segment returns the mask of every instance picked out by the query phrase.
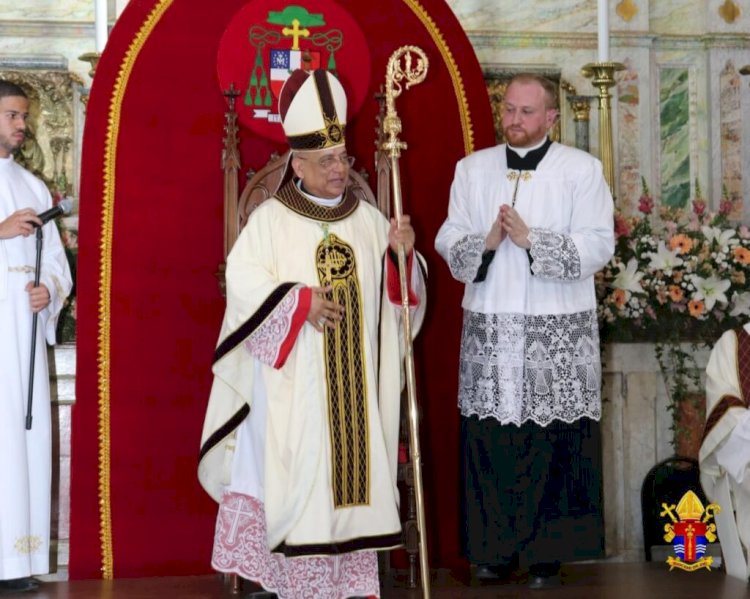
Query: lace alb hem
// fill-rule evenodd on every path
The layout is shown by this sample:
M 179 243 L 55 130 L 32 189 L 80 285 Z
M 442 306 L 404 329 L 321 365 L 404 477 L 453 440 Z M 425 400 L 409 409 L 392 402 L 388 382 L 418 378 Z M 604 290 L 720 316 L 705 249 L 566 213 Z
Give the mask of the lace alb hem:
M 577 249 L 570 236 L 544 229 L 532 228 L 529 232 L 528 238 L 531 244 L 530 253 L 533 260 L 531 268 L 533 274 L 541 278 L 563 280 L 576 280 L 580 278 L 581 270 L 580 256 Z
M 236 574 L 260 584 L 265 590 L 275 592 L 280 599 L 344 599 L 354 596 L 380 596 L 377 556 L 375 551 L 360 551 L 335 555 L 319 555 L 288 558 L 279 553 L 273 553 L 269 550 L 267 542 L 264 507 L 258 499 L 247 495 L 226 491 L 222 497 L 217 518 L 212 559 L 212 567 L 217 571 Z
M 598 327 L 595 311 L 586 311 L 570 314 L 531 316 L 520 314 L 483 314 L 466 311 L 464 315 L 459 368 L 459 407 L 462 415 L 495 419 L 504 424 L 520 424 L 529 420 L 544 427 L 554 420 L 572 422 L 584 416 L 597 420 L 601 417 L 601 369 Z
M 454 278 L 461 282 L 469 284 L 473 282 L 482 263 L 482 256 L 485 249 L 485 238 L 480 234 L 466 235 L 451 248 L 449 258 L 449 267 Z

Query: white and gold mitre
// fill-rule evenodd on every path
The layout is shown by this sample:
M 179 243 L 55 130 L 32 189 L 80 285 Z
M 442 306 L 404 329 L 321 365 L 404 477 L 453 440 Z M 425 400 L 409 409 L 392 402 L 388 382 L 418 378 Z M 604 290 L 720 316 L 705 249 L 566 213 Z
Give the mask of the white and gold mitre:
M 345 144 L 345 131 L 347 107 L 347 99 L 343 87 L 336 77 L 326 70 L 318 69 L 311 71 L 298 69 L 291 74 L 284 84 L 279 95 L 279 111 L 282 121 L 282 125 L 290 147 L 294 150 L 316 150 L 334 148 Z

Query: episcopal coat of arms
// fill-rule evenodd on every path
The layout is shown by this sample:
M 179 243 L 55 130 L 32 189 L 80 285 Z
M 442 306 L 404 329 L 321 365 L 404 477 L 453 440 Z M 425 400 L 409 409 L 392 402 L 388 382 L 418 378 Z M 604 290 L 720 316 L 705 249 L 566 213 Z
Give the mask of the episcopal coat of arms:
M 369 51 L 365 36 L 356 22 L 341 6 L 329 0 L 307 0 L 289 4 L 275 0 L 253 0 L 233 17 L 221 39 L 217 61 L 219 80 L 223 91 L 232 87 L 238 95 L 237 112 L 239 120 L 260 135 L 278 141 L 284 141 L 278 110 L 278 99 L 282 86 L 294 70 L 300 68 L 313 69 L 324 68 L 337 76 L 347 91 L 350 118 L 355 113 L 366 97 L 370 76 Z
M 661 516 L 668 516 L 672 522 L 664 525 L 665 532 L 664 539 L 673 545 L 676 556 L 669 556 L 667 562 L 672 570 L 676 567 L 688 571 L 693 571 L 704 567 L 709 570 L 714 558 L 705 555 L 708 543 L 716 540 L 716 525 L 708 522 L 715 513 L 719 513 L 721 508 L 716 504 L 710 504 L 704 508 L 703 504 L 695 493 L 689 490 L 685 493 L 676 506 L 662 503 Z

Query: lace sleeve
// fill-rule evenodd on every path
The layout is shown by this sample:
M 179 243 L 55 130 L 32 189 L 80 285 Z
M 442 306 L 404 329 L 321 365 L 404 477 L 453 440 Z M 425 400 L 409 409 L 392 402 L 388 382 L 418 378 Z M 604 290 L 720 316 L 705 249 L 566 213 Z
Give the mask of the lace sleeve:
M 483 259 L 483 255 L 485 248 L 485 239 L 483 235 L 478 234 L 464 236 L 450 249 L 449 258 L 449 267 L 452 274 L 456 279 L 466 284 L 474 282 L 478 274 Z
M 532 273 L 540 278 L 566 280 L 575 280 L 580 278 L 581 270 L 580 256 L 577 249 L 570 236 L 544 229 L 532 228 L 529 232 L 528 238 L 531 244 L 530 253 L 533 260 L 531 267 Z

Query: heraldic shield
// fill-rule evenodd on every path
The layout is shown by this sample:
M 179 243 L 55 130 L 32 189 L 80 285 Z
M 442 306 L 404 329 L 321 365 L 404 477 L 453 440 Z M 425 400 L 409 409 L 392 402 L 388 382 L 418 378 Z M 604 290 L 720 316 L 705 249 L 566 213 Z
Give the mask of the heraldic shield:
M 714 558 L 705 555 L 708 543 L 716 541 L 716 525 L 708 521 L 722 509 L 716 504 L 710 504 L 704 508 L 702 502 L 693 491 L 687 491 L 676 506 L 662 503 L 661 517 L 667 516 L 672 520 L 664 526 L 665 533 L 664 537 L 665 541 L 672 543 L 676 557 L 669 555 L 667 562 L 672 570 L 676 567 L 688 571 L 694 571 L 704 567 L 709 570 Z
M 341 6 L 329 0 L 300 1 L 288 4 L 270 0 L 256 0 L 247 4 L 232 18 L 223 35 L 219 47 L 217 66 L 219 83 L 223 91 L 233 86 L 240 93 L 236 109 L 239 120 L 256 134 L 278 142 L 285 142 L 278 106 L 279 94 L 284 83 L 294 70 L 302 68 L 308 70 L 322 68 L 334 74 L 347 90 L 350 118 L 356 114 L 367 96 L 370 77 L 370 58 L 366 36 L 359 25 Z

